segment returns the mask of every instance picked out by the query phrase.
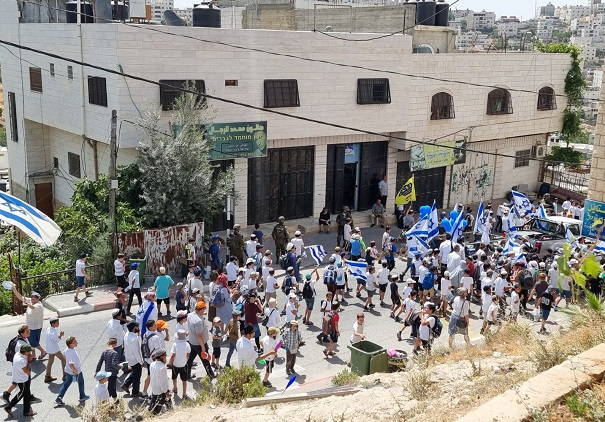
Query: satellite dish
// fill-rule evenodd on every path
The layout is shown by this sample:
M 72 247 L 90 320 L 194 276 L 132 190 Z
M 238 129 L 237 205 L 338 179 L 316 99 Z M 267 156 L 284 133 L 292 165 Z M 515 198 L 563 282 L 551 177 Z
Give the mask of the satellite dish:
M 324 32 L 333 32 L 333 28 L 330 26 L 326 26 L 324 30 Z
M 173 11 L 169 10 L 165 10 L 164 13 L 164 18 L 163 23 L 168 26 L 186 26 L 183 20 L 174 13 Z
M 414 50 L 413 53 L 428 54 L 435 54 L 435 52 L 432 46 L 427 44 L 421 44 L 412 50 Z

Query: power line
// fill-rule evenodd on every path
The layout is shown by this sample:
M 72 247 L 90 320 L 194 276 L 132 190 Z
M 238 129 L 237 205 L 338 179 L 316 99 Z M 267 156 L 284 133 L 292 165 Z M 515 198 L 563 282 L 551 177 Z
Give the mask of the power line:
M 137 76 L 81 61 L 64 57 L 56 54 L 43 51 L 30 47 L 25 46 L 0 39 L 0 43 L 61 60 L 113 74 L 126 77 L 143 82 L 162 87 L 163 86 L 183 92 L 198 95 L 218 101 L 259 111 L 280 116 L 350 131 L 405 141 L 425 145 L 433 145 L 432 142 L 416 140 L 407 138 L 387 135 L 377 132 L 365 130 L 354 127 L 319 120 L 302 116 L 298 116 L 272 109 L 265 108 L 195 91 L 190 89 L 177 87 Z M 513 155 L 475 150 L 467 148 L 466 151 L 489 155 L 511 158 L 517 158 Z M 454 146 L 440 145 L 442 148 L 451 149 L 459 149 Z M 542 162 L 547 162 L 547 160 L 536 158 L 529 158 L 532 160 Z
M 367 71 L 390 74 L 412 78 L 464 85 L 482 88 L 486 88 L 495 89 L 502 88 L 501 86 L 491 85 L 456 80 L 433 77 L 424 75 L 418 75 L 390 70 L 371 68 L 363 66 L 347 64 L 320 59 L 314 59 L 306 57 L 297 56 L 293 54 L 273 52 L 257 48 L 243 46 L 220 41 L 212 41 L 184 34 L 179 34 L 167 32 L 148 26 L 131 24 L 124 22 L 118 22 L 108 19 L 95 17 L 96 20 L 104 21 L 159 33 L 166 35 L 199 41 L 200 42 L 219 45 L 241 50 L 251 51 L 275 56 L 284 57 L 305 61 L 326 64 L 334 66 L 357 69 Z M 508 91 L 525 93 L 538 94 L 539 92 L 523 89 L 506 88 Z M 39 3 L 26 0 L 21 0 L 25 3 L 29 3 L 38 5 Z M 567 99 L 567 94 L 552 94 Z M 65 9 L 50 7 L 54 10 L 61 11 L 68 11 Z

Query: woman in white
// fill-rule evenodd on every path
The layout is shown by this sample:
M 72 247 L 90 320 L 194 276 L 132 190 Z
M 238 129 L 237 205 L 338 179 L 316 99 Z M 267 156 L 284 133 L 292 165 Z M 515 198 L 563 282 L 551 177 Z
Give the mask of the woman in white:
M 275 298 L 271 298 L 268 303 L 268 307 L 264 310 L 264 314 L 269 318 L 266 325 L 268 327 L 281 327 L 281 319 L 280 312 L 276 309 L 277 304 L 277 300 Z
M 462 334 L 467 345 L 470 345 L 470 339 L 468 333 L 470 303 L 467 297 L 468 293 L 466 289 L 462 288 L 458 288 L 458 296 L 454 299 L 452 311 L 448 328 L 449 338 L 449 345 L 451 349 L 453 347 L 454 337 L 457 334 Z M 465 321 L 459 323 L 458 320 Z

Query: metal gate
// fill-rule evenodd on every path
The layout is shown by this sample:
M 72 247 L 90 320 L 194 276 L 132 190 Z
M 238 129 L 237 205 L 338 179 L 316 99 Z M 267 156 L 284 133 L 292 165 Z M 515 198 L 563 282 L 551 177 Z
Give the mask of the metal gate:
M 305 218 L 311 216 L 313 212 L 314 166 L 314 146 L 304 147 L 273 149 L 268 150 L 268 157 L 248 159 L 248 225 L 276 221 L 279 216 L 283 216 L 287 219 Z
M 418 206 L 427 205 L 432 206 L 433 200 L 435 200 L 438 208 L 443 208 L 444 189 L 445 183 L 446 167 L 439 167 L 430 169 L 422 170 L 414 172 L 414 179 L 416 195 L 415 205 L 417 209 Z M 403 185 L 411 177 L 412 173 L 409 166 L 409 161 L 397 162 L 397 176 L 396 185 L 397 191 L 393 197 L 393 203 L 396 194 Z

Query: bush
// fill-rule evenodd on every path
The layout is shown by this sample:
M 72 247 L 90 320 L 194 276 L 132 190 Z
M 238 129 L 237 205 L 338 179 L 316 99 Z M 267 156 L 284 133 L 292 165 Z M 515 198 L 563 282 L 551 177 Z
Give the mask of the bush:
M 245 398 L 256 397 L 261 397 L 266 394 L 267 389 L 262 383 L 259 373 L 253 368 L 245 366 L 240 368 L 227 368 L 218 375 L 215 387 L 215 393 L 217 398 L 222 401 L 229 403 L 238 403 Z
M 420 401 L 426 400 L 427 399 L 432 386 L 431 373 L 425 368 L 419 366 L 407 373 L 407 378 L 405 383 L 405 387 L 413 399 Z
M 359 374 L 352 372 L 345 368 L 341 371 L 336 374 L 332 379 L 332 384 L 336 386 L 347 386 L 345 385 L 352 386 L 359 384 Z

